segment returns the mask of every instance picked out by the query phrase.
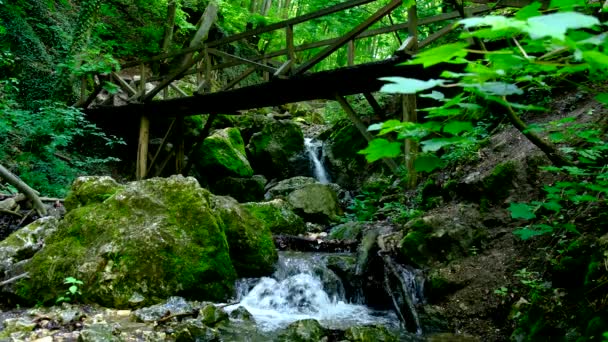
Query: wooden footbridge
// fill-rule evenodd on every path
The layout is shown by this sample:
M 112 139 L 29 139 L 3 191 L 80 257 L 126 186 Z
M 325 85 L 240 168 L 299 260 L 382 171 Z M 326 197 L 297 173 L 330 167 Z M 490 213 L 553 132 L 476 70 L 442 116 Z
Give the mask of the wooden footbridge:
M 438 75 L 442 70 L 400 65 L 407 58 L 453 30 L 453 22 L 459 18 L 484 14 L 496 6 L 522 7 L 530 0 L 501 0 L 496 4 L 487 4 L 488 0 L 475 0 L 475 5 L 450 12 L 428 17 L 419 17 L 415 5 L 403 9 L 402 0 L 391 0 L 365 20 L 340 37 L 298 45 L 294 45 L 294 26 L 299 24 L 380 0 L 350 0 L 322 10 L 212 41 L 194 40 L 190 47 L 121 65 L 120 71 L 94 76 L 95 88 L 88 91 L 87 80 L 83 79 L 78 105 L 91 117 L 112 117 L 137 116 L 141 118 L 136 174 L 138 179 L 159 174 L 169 159 L 159 161 L 159 155 L 171 138 L 174 143 L 169 158 L 175 158 L 177 172 L 187 173 L 191 165 L 185 165 L 186 150 L 183 141 L 183 117 L 189 115 L 210 114 L 198 143 L 208 135 L 214 118 L 219 114 L 237 114 L 241 110 L 264 107 L 315 99 L 337 100 L 367 140 L 372 138 L 344 96 L 362 93 L 373 109 L 379 113 L 380 107 L 371 93 L 379 90 L 383 83 L 377 79 L 386 76 L 403 76 L 423 79 Z M 395 54 L 388 59 L 355 65 L 356 40 L 407 30 L 409 36 L 394 48 Z M 240 56 L 232 53 L 231 44 L 277 30 L 284 30 L 284 49 L 256 55 Z M 156 117 L 169 117 L 173 118 L 158 150 L 152 155 L 148 150 L 150 120 Z M 311 72 L 320 62 L 343 47 L 347 50 L 348 66 L 332 70 Z M 374 29 L 369 28 L 398 9 L 407 12 L 408 21 Z M 217 13 L 217 8 L 207 7 L 196 36 L 206 37 Z M 217 85 L 217 74 L 228 69 L 244 66 L 245 70 L 224 84 Z M 404 96 L 404 120 L 416 120 L 414 96 Z M 419 40 L 420 27 L 437 23 L 444 23 L 442 28 Z M 302 52 L 317 48 L 322 50 L 302 62 Z M 258 74 L 259 83 L 240 86 L 253 74 Z M 121 92 L 108 93 L 103 87 L 109 82 Z M 171 72 L 160 72 L 159 65 L 173 65 Z M 386 161 L 392 169 L 397 166 L 391 161 Z M 159 164 L 154 173 L 152 166 Z

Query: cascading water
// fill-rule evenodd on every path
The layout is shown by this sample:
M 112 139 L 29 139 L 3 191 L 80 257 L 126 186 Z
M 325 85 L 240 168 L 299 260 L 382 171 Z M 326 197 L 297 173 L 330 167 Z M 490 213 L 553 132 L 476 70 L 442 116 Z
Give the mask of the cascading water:
M 375 311 L 363 305 L 347 303 L 343 284 L 338 276 L 326 267 L 324 260 L 321 255 L 308 253 L 289 253 L 281 252 L 277 269 L 272 278 L 262 278 L 251 288 L 250 280 L 244 280 L 237 284 L 239 304 L 226 308 L 232 310 L 242 306 L 251 313 L 260 329 L 266 331 L 271 331 L 283 328 L 293 322 L 304 319 L 316 319 L 327 328 L 340 329 L 357 325 L 380 324 L 397 329 L 399 325 L 399 320 L 393 312 L 385 311 Z
M 315 178 L 322 184 L 326 184 L 330 182 L 329 176 L 323 165 L 322 161 L 324 157 L 323 152 L 323 145 L 321 141 L 317 141 L 310 138 L 305 138 L 305 147 L 312 165 Z

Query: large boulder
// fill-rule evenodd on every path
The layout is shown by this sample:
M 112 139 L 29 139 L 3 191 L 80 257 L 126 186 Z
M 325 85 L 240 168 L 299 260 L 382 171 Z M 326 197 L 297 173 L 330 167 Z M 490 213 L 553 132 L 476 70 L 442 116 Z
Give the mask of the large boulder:
M 116 193 L 122 187 L 114 179 L 108 176 L 103 176 L 99 177 L 95 176 L 84 176 L 76 179 L 73 184 L 69 193 L 64 202 L 67 211 L 93 203 L 102 202 Z
M 265 176 L 260 175 L 255 175 L 251 178 L 233 177 L 227 177 L 211 184 L 210 185 L 210 190 L 217 195 L 221 195 L 230 196 L 240 202 L 252 202 L 264 200 L 264 189 L 266 182 Z
M 286 197 L 292 192 L 305 186 L 309 184 L 318 183 L 314 178 L 311 177 L 299 176 L 294 177 L 279 181 L 279 182 L 271 186 L 266 193 L 266 198 L 271 199 L 281 197 Z
M 194 299 L 213 300 L 224 300 L 231 296 L 236 273 L 230 259 L 228 245 L 222 224 L 211 207 L 211 193 L 201 188 L 195 179 L 174 176 L 169 178 L 156 178 L 130 183 L 120 187 L 115 194 L 102 201 L 89 203 L 70 211 L 54 233 L 47 238 L 45 245 L 25 266 L 31 278 L 21 280 L 17 285 L 17 293 L 26 300 L 43 303 L 51 302 L 65 292 L 64 278 L 71 277 L 82 280 L 82 300 L 116 308 L 139 307 L 156 303 L 172 295 L 183 295 Z M 87 180 L 78 180 L 71 192 L 78 193 L 81 186 L 86 186 Z
M 367 142 L 354 125 L 345 119 L 338 122 L 325 134 L 321 138 L 326 139 L 325 148 L 327 167 L 333 181 L 343 187 L 349 189 L 357 188 L 367 173 L 364 171 L 370 167 L 365 160 L 364 156 L 358 153 L 367 146 Z
M 267 202 L 252 202 L 242 204 L 242 207 L 248 210 L 250 214 L 259 220 L 274 234 L 281 234 L 298 235 L 306 232 L 306 226 L 302 218 L 295 214 L 291 205 L 282 199 L 277 199 Z
M 217 130 L 203 141 L 194 157 L 194 164 L 202 178 L 215 179 L 228 176 L 239 177 L 252 177 L 253 171 L 247 159 L 243 140 L 237 128 L 224 128 L 226 129 Z
M 239 277 L 258 277 L 271 274 L 278 257 L 273 241 L 271 227 L 273 220 L 264 221 L 265 217 L 256 217 L 250 209 L 256 206 L 251 205 L 243 206 L 230 197 L 214 196 L 212 203 L 213 208 L 219 216 L 229 243 L 229 247 L 231 259 Z
M 290 193 L 286 200 L 295 208 L 296 213 L 308 221 L 326 224 L 332 221 L 337 221 L 341 211 L 336 193 L 330 186 L 322 184 L 315 183 L 306 185 L 301 188 Z
M 254 134 L 250 140 L 247 149 L 252 164 L 256 172 L 264 175 L 270 178 L 287 178 L 294 175 L 296 168 L 295 162 L 291 162 L 304 150 L 304 139 L 302 131 L 298 125 L 288 120 L 281 120 L 279 121 L 273 121 L 264 126 L 263 130 Z

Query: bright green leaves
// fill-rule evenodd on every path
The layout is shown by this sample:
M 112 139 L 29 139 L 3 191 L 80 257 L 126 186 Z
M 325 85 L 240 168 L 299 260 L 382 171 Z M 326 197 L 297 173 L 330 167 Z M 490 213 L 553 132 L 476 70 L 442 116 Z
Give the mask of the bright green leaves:
M 601 93 L 597 95 L 596 95 L 595 99 L 599 102 L 605 104 L 603 105 L 608 105 L 608 93 Z
M 574 8 L 578 7 L 582 7 L 586 6 L 586 1 L 584 0 L 551 0 L 549 8 L 552 9 L 557 9 L 563 11 L 570 11 L 574 10 Z
M 534 212 L 534 207 L 524 203 L 511 203 L 509 208 L 508 208 L 511 213 L 511 217 L 514 219 L 523 219 L 528 220 L 536 218 L 536 214 Z
M 430 154 L 418 156 L 414 163 L 414 167 L 416 171 L 421 172 L 431 172 L 435 170 L 444 166 L 445 164 L 440 158 L 434 155 Z
M 453 135 L 457 135 L 462 132 L 466 132 L 474 130 L 473 129 L 473 124 L 469 121 L 450 121 L 444 126 L 443 131 L 449 133 Z
M 426 81 L 416 79 L 399 77 L 384 77 L 379 79 L 383 81 L 393 82 L 383 85 L 381 89 L 382 92 L 390 93 L 409 94 L 414 94 L 418 92 L 433 88 L 437 86 L 442 85 L 447 81 L 442 79 L 437 80 L 433 79 Z
M 397 142 L 389 142 L 388 140 L 379 138 L 381 139 L 374 139 L 369 143 L 368 147 L 358 152 L 360 154 L 364 154 L 368 162 L 373 162 L 383 158 L 393 158 L 398 156 L 401 152 L 401 148 L 402 144 Z
M 425 68 L 434 65 L 441 63 L 468 63 L 465 58 L 468 53 L 466 49 L 469 43 L 463 42 L 446 44 L 430 49 L 423 51 L 416 55 L 414 59 L 405 63 L 406 64 L 422 64 Z
M 599 20 L 595 17 L 575 12 L 559 12 L 530 18 L 527 20 L 528 26 L 525 30 L 530 36 L 533 39 L 539 39 L 547 36 L 561 40 L 565 40 L 565 34 L 570 29 L 590 28 L 600 24 Z

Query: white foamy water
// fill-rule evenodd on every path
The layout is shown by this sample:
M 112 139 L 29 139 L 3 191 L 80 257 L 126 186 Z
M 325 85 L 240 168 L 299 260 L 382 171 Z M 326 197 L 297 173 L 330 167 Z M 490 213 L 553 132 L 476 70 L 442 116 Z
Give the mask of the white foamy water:
M 347 303 L 345 299 L 344 288 L 338 277 L 321 262 L 319 258 L 307 258 L 306 254 L 301 253 L 297 255 L 280 256 L 279 266 L 272 278 L 261 278 L 255 286 L 247 293 L 242 295 L 240 303 L 226 309 L 233 310 L 240 306 L 244 307 L 251 313 L 260 329 L 264 331 L 270 331 L 283 328 L 293 322 L 304 319 L 316 319 L 325 327 L 335 329 L 341 329 L 357 325 L 381 324 L 396 327 L 399 323 L 397 316 L 393 312 L 383 311 L 375 311 L 363 305 Z M 249 286 L 241 286 L 242 290 Z
M 323 153 L 322 147 L 322 142 L 318 141 L 314 141 L 310 138 L 305 138 L 305 147 L 311 161 L 313 165 L 313 170 L 315 178 L 322 184 L 326 184 L 330 182 L 328 174 L 323 165 L 322 161 Z

